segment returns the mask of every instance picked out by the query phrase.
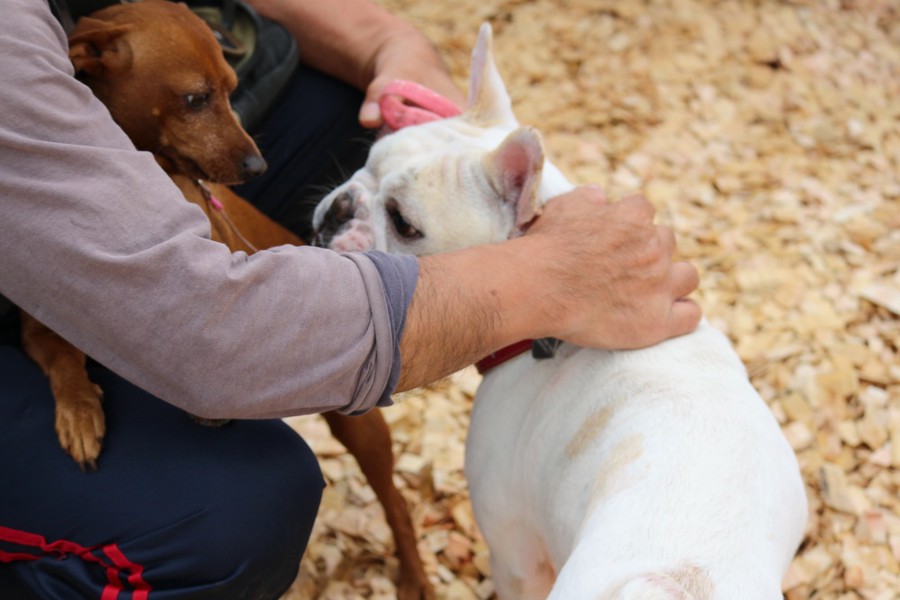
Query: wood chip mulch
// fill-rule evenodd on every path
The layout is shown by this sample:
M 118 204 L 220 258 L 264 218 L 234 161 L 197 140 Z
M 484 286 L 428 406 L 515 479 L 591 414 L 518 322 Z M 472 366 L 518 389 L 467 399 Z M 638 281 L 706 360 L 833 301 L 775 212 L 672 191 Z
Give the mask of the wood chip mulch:
M 461 87 L 466 88 L 469 55 L 481 21 L 493 23 L 495 55 L 521 121 L 542 131 L 551 157 L 577 183 L 601 183 L 612 199 L 641 189 L 678 234 L 680 252 L 700 269 L 702 281 L 697 297 L 711 321 L 728 333 L 800 459 L 811 508 L 806 537 L 783 583 L 787 599 L 891 599 L 900 597 L 900 147 L 900 4 L 894 0 L 731 1 L 665 0 L 623 2 L 612 0 L 383 0 L 383 5 L 419 24 L 441 50 Z M 463 473 L 463 449 L 468 415 L 479 376 L 468 369 L 445 382 L 407 395 L 384 412 L 395 435 L 396 481 L 410 503 L 421 552 L 440 599 L 464 600 L 492 598 L 487 549 L 472 518 Z M 319 453 L 328 486 L 301 573 L 285 600 L 394 598 L 396 567 L 390 534 L 378 504 L 351 457 L 331 437 L 319 416 L 290 420 Z

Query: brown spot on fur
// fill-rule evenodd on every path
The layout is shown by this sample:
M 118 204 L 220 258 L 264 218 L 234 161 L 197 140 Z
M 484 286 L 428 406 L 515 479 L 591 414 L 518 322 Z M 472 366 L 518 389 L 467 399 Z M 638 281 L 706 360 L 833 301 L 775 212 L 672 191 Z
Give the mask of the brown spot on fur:
M 623 476 L 623 471 L 643 455 L 643 434 L 632 434 L 615 446 L 607 460 L 601 465 L 593 484 L 591 492 L 591 499 L 588 513 L 592 512 L 599 501 L 616 491 L 627 488 L 632 482 L 633 478 L 627 478 Z
M 569 458 L 574 459 L 581 455 L 588 447 L 590 447 L 595 439 L 608 424 L 612 416 L 613 408 L 608 406 L 596 411 L 585 420 L 575 435 L 566 446 L 565 451 Z
M 714 582 L 712 580 L 706 570 L 694 565 L 687 565 L 669 574 L 669 576 L 673 579 L 682 587 L 688 598 L 695 600 L 707 600 L 712 597 L 715 590 Z

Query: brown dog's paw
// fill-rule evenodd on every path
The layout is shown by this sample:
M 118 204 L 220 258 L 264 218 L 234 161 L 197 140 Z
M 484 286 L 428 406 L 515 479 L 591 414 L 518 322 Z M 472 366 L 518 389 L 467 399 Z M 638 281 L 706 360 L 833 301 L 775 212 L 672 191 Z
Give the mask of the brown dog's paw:
M 398 586 L 397 596 L 398 600 L 435 600 L 435 593 L 432 586 L 423 572 L 415 573 L 402 574 Z
M 77 462 L 82 471 L 97 469 L 97 459 L 101 451 L 105 430 L 105 417 L 102 407 L 102 391 L 100 387 L 86 379 L 84 384 L 78 389 L 57 392 L 56 407 L 56 432 L 62 448 Z

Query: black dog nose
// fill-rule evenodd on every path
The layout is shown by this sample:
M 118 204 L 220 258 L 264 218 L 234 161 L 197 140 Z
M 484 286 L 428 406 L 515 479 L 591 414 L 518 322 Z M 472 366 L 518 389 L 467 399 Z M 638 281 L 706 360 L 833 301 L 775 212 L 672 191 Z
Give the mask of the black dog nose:
M 324 217 L 324 222 L 333 226 L 339 226 L 347 222 L 353 218 L 354 212 L 353 199 L 349 193 L 345 192 L 335 199 Z
M 267 162 L 260 156 L 251 154 L 244 159 L 243 163 L 244 179 L 250 179 L 261 175 L 267 170 Z
M 314 238 L 313 245 L 321 247 L 327 247 L 330 243 L 333 237 L 338 233 L 342 226 L 353 218 L 355 213 L 353 199 L 350 193 L 343 191 L 332 203 L 325 215 L 319 228 L 315 233 Z

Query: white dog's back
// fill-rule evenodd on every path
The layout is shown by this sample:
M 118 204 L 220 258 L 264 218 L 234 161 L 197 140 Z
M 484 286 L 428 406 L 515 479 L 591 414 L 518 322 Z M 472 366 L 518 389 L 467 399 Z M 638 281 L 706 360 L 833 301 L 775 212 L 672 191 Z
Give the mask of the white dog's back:
M 514 587 L 542 571 L 541 559 L 562 567 L 551 598 L 653 598 L 637 590 L 682 590 L 664 598 L 779 598 L 780 580 L 801 538 L 805 522 L 805 496 L 794 456 L 770 411 L 748 383 L 743 366 L 724 336 L 704 321 L 696 332 L 640 351 L 608 352 L 563 346 L 555 358 L 537 361 L 525 355 L 488 373 L 477 394 L 467 446 L 466 466 L 476 517 L 492 547 L 494 565 L 501 571 L 522 569 L 500 585 Z M 506 588 L 504 597 L 525 597 Z

